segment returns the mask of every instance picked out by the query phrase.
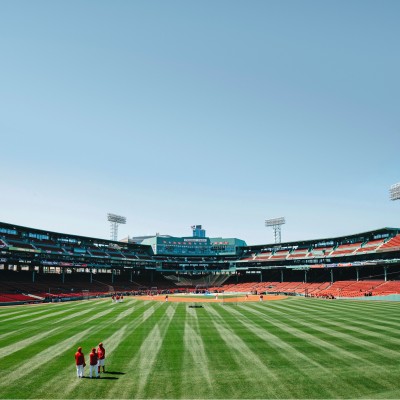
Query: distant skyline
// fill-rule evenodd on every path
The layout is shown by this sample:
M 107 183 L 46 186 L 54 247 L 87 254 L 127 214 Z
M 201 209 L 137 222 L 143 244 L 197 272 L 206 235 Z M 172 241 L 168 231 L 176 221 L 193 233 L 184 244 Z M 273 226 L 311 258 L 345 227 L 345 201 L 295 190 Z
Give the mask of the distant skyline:
M 142 1 L 126 0 L 16 1 L 0 1 L 0 48 L 1 52 L 0 75 L 1 188 L 0 221 L 39 229 L 102 238 L 111 238 L 107 212 L 127 217 L 127 223 L 119 227 L 119 237 L 161 234 L 191 236 L 191 225 L 202 224 L 209 237 L 238 237 L 250 245 L 274 243 L 273 229 L 264 227 L 264 220 L 284 216 L 287 222 L 282 228 L 282 242 L 348 235 L 386 227 L 400 227 L 400 201 L 389 201 L 389 187 L 400 181 L 399 155 L 400 141 L 400 102 L 399 1 L 356 0 L 328 2 L 313 0 L 292 0 Z

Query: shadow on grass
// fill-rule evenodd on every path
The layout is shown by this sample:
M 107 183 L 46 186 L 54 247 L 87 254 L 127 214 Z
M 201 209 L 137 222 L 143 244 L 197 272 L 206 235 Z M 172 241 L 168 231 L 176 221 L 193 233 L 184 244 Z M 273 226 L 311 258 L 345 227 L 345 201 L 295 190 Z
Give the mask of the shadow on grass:
M 101 380 L 115 380 L 120 378 L 117 377 L 112 377 L 114 376 L 110 377 L 102 376 L 98 378 L 95 377 L 91 378 L 89 376 L 85 376 L 81 378 L 84 379 L 89 379 L 98 380 L 96 379 Z
M 103 372 L 102 374 L 106 374 L 117 375 L 122 375 L 126 374 L 124 372 L 114 371 L 105 371 L 107 372 Z
M 115 380 L 120 378 L 117 377 L 113 377 L 115 376 L 109 377 L 103 376 L 99 379 L 102 380 Z

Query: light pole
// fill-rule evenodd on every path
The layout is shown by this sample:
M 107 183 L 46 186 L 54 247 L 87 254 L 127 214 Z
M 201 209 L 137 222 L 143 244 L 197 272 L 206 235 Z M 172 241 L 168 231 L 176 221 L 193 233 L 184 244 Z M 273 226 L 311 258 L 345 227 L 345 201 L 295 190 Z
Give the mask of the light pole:
M 107 216 L 108 221 L 110 221 L 111 225 L 111 240 L 116 241 L 118 240 L 118 224 L 126 224 L 126 217 L 120 216 L 113 214 L 108 213 Z
M 397 184 L 393 184 L 390 189 L 390 198 L 392 201 L 396 200 L 400 200 L 400 183 L 395 183 Z
M 278 217 L 280 218 L 268 219 L 270 220 L 265 220 L 265 226 L 267 227 L 271 227 L 274 229 L 274 233 L 275 243 L 281 243 L 281 225 L 285 224 L 285 218 L 283 217 Z

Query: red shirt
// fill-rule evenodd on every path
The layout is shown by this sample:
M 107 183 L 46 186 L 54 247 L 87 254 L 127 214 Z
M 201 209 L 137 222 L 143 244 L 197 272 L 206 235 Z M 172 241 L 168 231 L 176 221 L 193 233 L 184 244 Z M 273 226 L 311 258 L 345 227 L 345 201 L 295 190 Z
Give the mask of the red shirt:
M 105 351 L 104 347 L 98 347 L 97 351 L 98 359 L 105 359 Z
M 91 352 L 90 355 L 90 365 L 97 365 L 98 359 L 98 357 L 96 353 L 95 352 Z
M 84 354 L 81 352 L 76 352 L 75 355 L 76 365 L 83 365 L 85 363 Z

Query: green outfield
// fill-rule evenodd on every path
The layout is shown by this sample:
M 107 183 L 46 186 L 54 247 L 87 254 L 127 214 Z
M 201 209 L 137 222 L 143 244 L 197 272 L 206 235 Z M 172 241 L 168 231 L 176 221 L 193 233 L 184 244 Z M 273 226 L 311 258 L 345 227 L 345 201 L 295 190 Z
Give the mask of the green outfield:
M 400 398 L 399 366 L 400 362 L 400 304 L 385 302 L 361 302 L 291 298 L 280 301 L 245 303 L 205 303 L 202 308 L 193 308 L 187 303 L 141 301 L 127 297 L 123 303 L 113 304 L 107 299 L 30 306 L 0 307 L 0 399 L 236 399 L 277 398 L 281 399 L 308 398 L 328 399 L 369 398 Z M 101 340 L 107 350 L 106 371 L 99 380 L 76 378 L 74 354 L 78 346 L 82 346 L 87 360 L 91 347 L 96 347 Z

